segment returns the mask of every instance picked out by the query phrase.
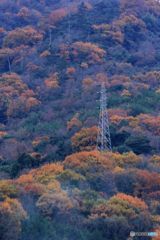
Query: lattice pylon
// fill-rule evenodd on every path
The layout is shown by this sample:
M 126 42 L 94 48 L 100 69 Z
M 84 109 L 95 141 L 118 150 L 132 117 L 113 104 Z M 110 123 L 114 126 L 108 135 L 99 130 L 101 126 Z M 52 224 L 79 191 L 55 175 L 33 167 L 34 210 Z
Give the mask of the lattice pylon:
M 111 138 L 110 134 L 109 121 L 107 107 L 107 97 L 105 85 L 103 82 L 101 85 L 100 108 L 99 121 L 98 129 L 97 144 L 97 148 L 98 150 L 103 152 L 104 151 L 112 151 Z

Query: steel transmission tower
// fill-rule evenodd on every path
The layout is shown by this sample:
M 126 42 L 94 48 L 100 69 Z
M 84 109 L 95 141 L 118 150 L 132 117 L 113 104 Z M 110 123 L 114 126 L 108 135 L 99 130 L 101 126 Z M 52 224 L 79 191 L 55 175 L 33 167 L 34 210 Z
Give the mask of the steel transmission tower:
M 111 139 L 110 134 L 109 123 L 107 107 L 107 97 L 105 85 L 103 82 L 101 85 L 101 89 L 100 106 L 99 123 L 99 129 L 97 139 L 97 149 L 100 151 L 112 151 Z

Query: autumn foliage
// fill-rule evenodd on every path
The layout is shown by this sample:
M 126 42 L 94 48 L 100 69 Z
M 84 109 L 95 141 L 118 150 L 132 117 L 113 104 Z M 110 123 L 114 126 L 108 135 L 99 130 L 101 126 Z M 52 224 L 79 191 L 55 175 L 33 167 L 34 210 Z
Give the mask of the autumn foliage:
M 103 1 L 93 0 L 82 1 L 20 0 L 0 0 L 0 140 L 0 239 L 5 240 L 83 240 L 124 240 L 128 239 L 131 231 L 140 232 L 152 231 L 160 228 L 160 103 L 160 28 L 159 24 L 160 12 L 160 2 L 155 0 L 107 0 Z M 101 86 L 102 82 L 106 88 L 108 116 L 112 151 L 97 151 L 98 119 L 99 119 Z
M 28 45 L 32 45 L 43 39 L 43 35 L 33 28 L 28 26 L 29 27 L 22 28 L 18 28 L 9 32 L 5 38 L 4 41 L 4 46 L 9 47 L 16 47 L 22 44 Z
M 59 74 L 55 73 L 51 75 L 50 74 L 49 78 L 46 79 L 45 82 L 46 87 L 52 89 L 59 87 L 58 79 L 58 75 Z
M 97 136 L 97 131 L 98 133 L 97 127 L 93 126 L 95 127 L 87 128 L 83 128 L 72 137 L 71 142 L 72 140 L 72 145 L 75 149 L 83 151 L 81 150 L 91 150 L 95 148 L 96 144 Z

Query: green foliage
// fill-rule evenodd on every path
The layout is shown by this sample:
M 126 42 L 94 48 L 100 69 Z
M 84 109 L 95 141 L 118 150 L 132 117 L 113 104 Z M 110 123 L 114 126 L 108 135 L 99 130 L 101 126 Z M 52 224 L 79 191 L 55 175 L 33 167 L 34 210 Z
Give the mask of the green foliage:
M 72 185 L 76 187 L 80 186 L 84 184 L 86 180 L 85 177 L 80 174 L 74 172 L 74 171 L 67 169 L 66 170 L 61 173 L 61 174 L 57 176 L 57 179 L 63 184 L 61 185 L 67 186 L 71 186 L 69 185 L 73 186 Z
M 150 153 L 152 149 L 150 145 L 150 140 L 144 136 L 133 136 L 129 137 L 126 141 L 125 144 L 133 150 L 136 154 L 140 154 L 144 153 L 146 154 Z
M 17 186 L 12 182 L 11 181 L 3 180 L 4 181 L 0 181 L 0 199 L 1 201 L 7 198 L 7 197 L 14 198 L 17 196 L 18 192 Z
M 34 157 L 29 154 L 25 154 L 25 153 L 23 154 L 12 164 L 11 171 L 10 173 L 12 177 L 16 177 L 20 172 L 21 170 L 25 169 L 29 169 L 37 167 L 41 164 L 41 159 Z
M 77 239 L 78 240 L 94 240 L 94 237 L 97 236 L 102 237 L 101 233 L 96 231 L 97 230 L 91 231 L 89 231 L 84 225 L 83 229 L 80 229 L 76 223 L 76 218 L 74 219 L 75 221 L 74 225 L 67 223 L 67 219 L 63 218 L 59 218 L 59 220 L 54 220 L 50 221 L 46 218 L 45 218 L 40 215 L 32 215 L 30 219 L 26 221 L 23 225 L 23 230 L 22 239 L 24 240 L 28 240 L 28 238 L 32 240 L 43 239 L 48 240 L 52 239 L 61 240 Z

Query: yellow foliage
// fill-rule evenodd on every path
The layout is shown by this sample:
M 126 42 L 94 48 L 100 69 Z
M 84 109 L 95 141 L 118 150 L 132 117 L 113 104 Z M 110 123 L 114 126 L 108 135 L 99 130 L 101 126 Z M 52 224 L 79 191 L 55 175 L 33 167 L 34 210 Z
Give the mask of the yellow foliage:
M 56 180 L 53 181 L 47 184 L 47 186 L 46 186 L 48 191 L 51 193 L 57 191 L 55 192 L 59 192 L 61 190 L 61 186 L 59 182 Z
M 30 174 L 32 174 L 35 181 L 40 182 L 38 183 L 46 184 L 54 180 L 55 180 L 56 175 L 61 174 L 59 173 L 63 172 L 63 166 L 61 164 L 57 163 L 52 163 L 54 164 L 47 164 L 37 169 L 33 170 L 30 171 Z
M 72 145 L 75 149 L 79 149 L 80 151 L 87 150 L 93 150 L 95 148 L 97 139 L 98 130 L 96 126 L 94 126 L 90 128 L 83 128 L 78 132 L 71 138 L 72 144 Z
M 136 197 L 132 197 L 132 196 L 121 193 L 118 193 L 118 194 L 109 199 L 109 200 L 99 204 L 94 207 L 93 206 L 91 217 L 91 219 L 99 218 L 103 218 L 115 216 L 122 216 L 127 218 L 127 220 L 130 219 L 136 219 L 139 214 L 144 213 L 147 215 L 148 213 L 148 207 L 145 202 L 140 199 Z
M 160 165 L 160 156 L 158 155 L 153 155 L 150 160 L 150 162 L 154 164 L 155 166 L 159 167 Z
M 110 153 L 106 153 L 109 159 L 110 159 L 114 162 L 116 166 L 124 168 L 122 167 L 126 167 L 124 166 L 128 165 L 126 166 L 130 165 L 132 167 L 139 163 L 139 162 L 143 159 L 132 152 L 125 153 L 121 154 L 120 153 L 116 153 L 108 152 Z
M 118 166 L 116 166 L 113 171 L 113 173 L 115 173 L 116 174 L 121 173 L 125 171 L 125 169 Z
M 14 183 L 13 181 L 9 180 L 1 180 L 0 183 L 0 200 L 4 199 L 8 197 L 13 197 L 14 199 L 17 195 L 18 191 L 17 187 Z

